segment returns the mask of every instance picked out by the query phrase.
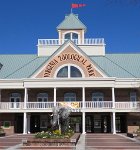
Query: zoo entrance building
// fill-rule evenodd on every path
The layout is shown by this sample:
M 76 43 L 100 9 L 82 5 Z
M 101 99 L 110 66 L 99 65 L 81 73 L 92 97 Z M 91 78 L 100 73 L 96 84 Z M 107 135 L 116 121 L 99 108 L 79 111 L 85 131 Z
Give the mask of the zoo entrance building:
M 85 25 L 79 20 L 78 15 L 72 13 L 65 16 L 65 18 L 57 27 L 58 35 L 58 39 L 38 39 L 38 53 L 31 55 L 0 55 L 0 126 L 4 129 L 7 134 L 20 133 L 26 134 L 46 130 L 51 127 L 50 123 L 53 106 L 63 107 L 64 106 L 71 108 L 70 121 L 70 125 L 76 132 L 87 133 L 85 132 L 94 133 L 111 133 L 115 134 L 119 132 L 123 133 L 136 131 L 140 125 L 140 54 L 106 54 L 105 49 L 105 43 L 103 38 L 85 38 L 85 34 L 87 29 Z

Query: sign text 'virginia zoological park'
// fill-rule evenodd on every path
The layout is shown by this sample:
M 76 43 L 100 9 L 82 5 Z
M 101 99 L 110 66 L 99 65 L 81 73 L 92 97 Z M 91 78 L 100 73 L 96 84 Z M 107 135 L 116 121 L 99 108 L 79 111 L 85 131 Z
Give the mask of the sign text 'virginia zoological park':
M 88 73 L 89 77 L 94 76 L 95 76 L 95 71 L 91 63 L 86 59 L 82 56 L 76 53 L 77 54 L 73 53 L 75 54 L 63 54 L 59 55 L 48 63 L 49 64 L 45 67 L 44 76 L 45 77 L 51 77 L 51 73 L 54 67 L 60 62 L 69 60 L 72 61 L 77 61 L 77 62 L 82 64 L 86 69 Z

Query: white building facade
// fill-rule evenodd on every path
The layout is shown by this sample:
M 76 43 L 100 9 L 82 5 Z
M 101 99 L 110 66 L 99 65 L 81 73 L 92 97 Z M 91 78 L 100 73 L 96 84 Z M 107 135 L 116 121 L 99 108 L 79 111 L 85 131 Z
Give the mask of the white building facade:
M 0 55 L 0 126 L 2 126 L 7 134 L 19 133 L 28 134 L 47 130 L 51 128 L 50 119 L 51 121 L 52 108 L 56 106 L 60 107 L 64 106 L 67 107 L 71 107 L 70 125 L 76 132 L 87 133 L 85 132 L 96 133 L 111 133 L 116 134 L 118 131 L 123 133 L 136 131 L 140 126 L 140 54 L 105 54 L 105 43 L 103 38 L 95 39 L 90 39 L 84 37 L 87 29 L 85 25 L 79 20 L 78 15 L 72 13 L 65 16 L 65 19 L 57 26 L 58 35 L 58 39 L 38 39 L 38 55 Z

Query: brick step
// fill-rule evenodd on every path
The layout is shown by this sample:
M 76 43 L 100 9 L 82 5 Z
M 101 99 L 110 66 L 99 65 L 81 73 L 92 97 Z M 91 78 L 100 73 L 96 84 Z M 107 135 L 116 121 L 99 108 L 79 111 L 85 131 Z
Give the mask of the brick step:
M 135 149 L 140 150 L 140 146 L 128 146 L 130 147 L 124 146 L 87 146 L 84 148 L 90 150 L 94 149 L 103 150 L 105 149 L 110 150 L 108 149 L 112 150 L 110 149 L 115 150 L 137 150 Z
M 140 145 L 136 143 L 129 143 L 131 144 L 127 143 L 102 143 L 103 148 L 105 145 L 105 147 L 108 146 L 117 146 L 115 147 L 120 146 L 124 146 L 128 147 L 131 146 L 129 147 L 134 146 L 139 146 L 140 148 Z M 86 143 L 86 145 L 91 146 L 101 146 L 101 143 Z
M 139 147 L 135 148 L 124 148 L 120 147 L 116 148 L 111 148 L 105 147 L 107 148 L 88 148 L 85 150 L 140 150 L 140 148 Z M 47 150 L 48 150 L 48 149 L 47 148 Z
M 51 150 L 60 150 L 58 149 L 63 150 L 72 150 L 76 147 L 50 147 L 46 146 L 42 147 L 36 146 L 23 146 L 18 149 L 25 150 L 29 150 L 33 149 L 40 150 L 44 149 Z
M 10 147 L 6 146 L 0 146 L 0 150 L 4 149 L 8 149 Z

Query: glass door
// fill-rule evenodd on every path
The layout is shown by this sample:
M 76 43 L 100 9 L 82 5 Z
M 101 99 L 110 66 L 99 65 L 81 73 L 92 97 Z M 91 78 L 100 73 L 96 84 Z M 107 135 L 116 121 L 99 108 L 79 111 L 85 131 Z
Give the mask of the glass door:
M 91 119 L 92 121 L 91 116 L 87 116 L 86 119 L 86 132 L 91 133 L 92 131 L 92 124 Z
M 71 128 L 76 132 L 81 132 L 81 117 L 79 116 L 77 117 L 70 117 L 70 124 L 69 122 L 70 128 Z
M 14 109 L 17 108 L 19 108 L 20 102 L 20 98 L 13 97 L 12 99 L 11 97 L 11 106 L 10 107 Z

